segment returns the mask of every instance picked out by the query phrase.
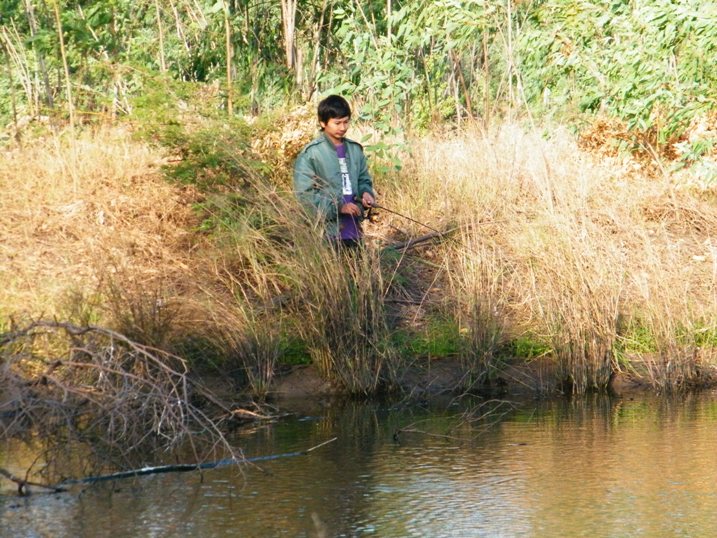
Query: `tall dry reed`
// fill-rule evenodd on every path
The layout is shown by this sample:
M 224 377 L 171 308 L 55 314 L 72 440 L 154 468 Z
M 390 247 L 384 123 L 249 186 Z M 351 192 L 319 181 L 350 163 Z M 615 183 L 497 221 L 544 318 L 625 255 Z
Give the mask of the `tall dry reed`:
M 225 375 L 248 387 L 252 396 L 264 399 L 268 394 L 280 357 L 284 314 L 279 307 L 278 294 L 271 281 L 273 271 L 256 258 L 261 252 L 255 249 L 243 249 L 243 259 L 249 263 L 243 271 L 236 271 L 228 264 L 226 259 L 215 259 L 211 265 L 202 268 L 211 270 L 211 277 L 197 278 L 199 291 L 194 306 L 195 311 L 204 315 L 197 323 L 200 332 L 222 356 L 221 364 L 217 365 Z
M 510 322 L 507 299 L 511 296 L 506 286 L 511 286 L 510 264 L 500 258 L 501 252 L 483 239 L 480 222 L 474 221 L 461 230 L 459 242 L 451 246 L 446 257 L 450 302 L 464 342 L 461 351 L 461 358 L 463 363 L 465 388 L 487 384 L 501 371 L 499 351 L 508 337 L 506 324 Z
M 381 266 L 380 251 L 369 246 L 360 247 L 354 250 L 341 250 L 330 245 L 322 235 L 320 226 L 315 227 L 309 222 L 300 220 L 287 223 L 292 242 L 290 255 L 285 261 L 288 272 L 292 275 L 295 313 L 298 318 L 298 329 L 306 342 L 311 356 L 324 378 L 354 394 L 369 394 L 394 380 L 396 372 L 396 356 L 389 344 L 389 333 L 386 321 L 386 287 Z

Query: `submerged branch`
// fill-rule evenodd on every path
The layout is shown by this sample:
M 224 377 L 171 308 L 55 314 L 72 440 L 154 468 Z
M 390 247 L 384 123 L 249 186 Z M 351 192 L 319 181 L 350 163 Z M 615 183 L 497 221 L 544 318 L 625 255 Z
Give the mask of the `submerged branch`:
M 222 459 L 217 461 L 189 464 L 175 464 L 146 467 L 102 475 L 86 477 L 79 479 L 67 479 L 56 485 L 49 485 L 18 478 L 5 469 L 0 468 L 1 475 L 18 484 L 18 495 L 26 495 L 25 485 L 36 486 L 56 492 L 66 492 L 68 486 L 85 484 L 89 484 L 155 474 L 174 473 L 214 469 L 244 463 L 251 463 L 308 455 L 313 451 L 337 440 L 336 436 L 304 451 L 300 451 L 238 459 L 234 457 Z

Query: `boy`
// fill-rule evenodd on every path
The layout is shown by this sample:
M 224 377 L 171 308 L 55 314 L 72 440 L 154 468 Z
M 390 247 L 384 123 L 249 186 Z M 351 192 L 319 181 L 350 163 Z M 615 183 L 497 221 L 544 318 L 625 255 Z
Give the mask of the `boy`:
M 345 137 L 351 118 L 351 110 L 347 101 L 341 96 L 331 95 L 321 101 L 318 106 L 318 119 L 322 133 L 302 149 L 297 158 L 294 171 L 294 190 L 300 202 L 307 208 L 323 217 L 328 239 L 341 246 L 353 247 L 361 244 L 363 208 L 370 208 L 376 201 L 362 146 L 358 143 Z

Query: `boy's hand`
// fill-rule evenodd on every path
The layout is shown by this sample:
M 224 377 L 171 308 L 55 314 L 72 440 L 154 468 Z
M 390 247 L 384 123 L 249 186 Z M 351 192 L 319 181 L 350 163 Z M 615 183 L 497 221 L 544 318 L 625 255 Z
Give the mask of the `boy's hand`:
M 362 213 L 361 209 L 357 205 L 353 203 L 346 203 L 341 206 L 339 211 L 343 214 L 350 215 L 356 217 L 360 217 Z
M 373 206 L 375 204 L 375 200 L 373 196 L 369 193 L 368 192 L 364 192 L 362 196 L 362 203 L 365 208 L 369 208 Z

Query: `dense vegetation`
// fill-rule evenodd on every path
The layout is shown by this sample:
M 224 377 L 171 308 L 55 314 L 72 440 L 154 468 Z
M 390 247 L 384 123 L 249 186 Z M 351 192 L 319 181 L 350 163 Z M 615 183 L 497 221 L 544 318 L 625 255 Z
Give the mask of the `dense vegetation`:
M 392 0 L 361 2 L 350 0 L 284 0 L 277 2 L 178 0 L 169 2 L 122 0 L 88 2 L 73 0 L 3 0 L 0 6 L 0 50 L 5 67 L 0 74 L 0 119 L 5 124 L 45 115 L 60 116 L 73 120 L 132 114 L 135 99 L 156 85 L 158 77 L 219 85 L 227 113 L 253 113 L 334 91 L 362 101 L 361 114 L 380 127 L 426 127 L 442 121 L 473 117 L 488 123 L 518 109 L 533 114 L 577 121 L 581 113 L 600 114 L 622 121 L 631 134 L 621 142 L 659 153 L 678 139 L 693 120 L 714 112 L 717 73 L 709 66 L 717 45 L 717 6 L 709 0 L 545 0 L 515 1 Z M 712 139 L 695 140 L 689 156 L 705 152 Z
M 38 1 L 0 0 L 0 119 L 4 124 L 0 187 L 7 194 L 0 223 L 7 270 L 2 281 L 0 349 L 16 381 L 37 375 L 44 353 L 69 353 L 87 325 L 111 326 L 83 348 L 94 366 L 108 355 L 97 343 L 116 333 L 127 339 L 121 360 L 159 348 L 179 364 L 166 386 L 188 369 L 213 365 L 263 396 L 281 361 L 314 362 L 324 377 L 354 394 L 401 386 L 407 365 L 453 355 L 462 369 L 455 388 L 477 388 L 502 377 L 512 359 L 550 361 L 550 373 L 525 382 L 540 391 L 562 386 L 571 391 L 605 390 L 613 373 L 639 370 L 658 389 L 682 388 L 698 381 L 716 351 L 714 247 L 710 234 L 717 221 L 714 203 L 713 125 L 717 76 L 708 61 L 717 46 L 717 7 L 709 0 L 371 1 L 326 0 L 269 2 L 181 0 Z M 391 215 L 374 232 L 367 255 L 342 266 L 313 229 L 299 218 L 287 189 L 293 156 L 313 134 L 315 98 L 333 91 L 348 96 L 360 115 L 354 134 L 366 142 L 384 204 L 415 221 Z M 449 239 L 419 252 L 384 247 L 427 232 L 415 220 L 448 234 Z M 33 323 L 42 314 L 69 321 Z

